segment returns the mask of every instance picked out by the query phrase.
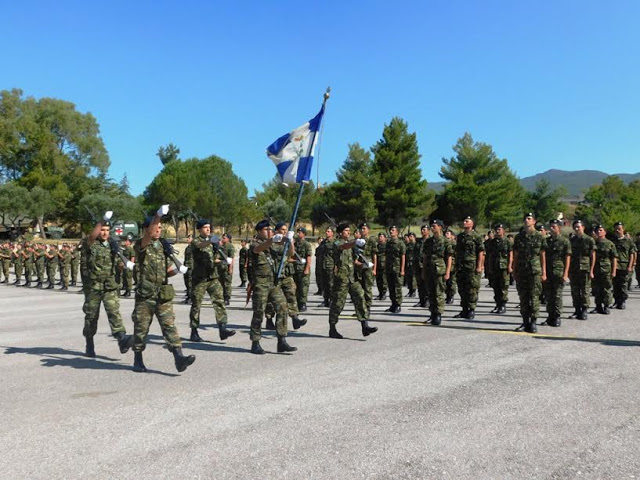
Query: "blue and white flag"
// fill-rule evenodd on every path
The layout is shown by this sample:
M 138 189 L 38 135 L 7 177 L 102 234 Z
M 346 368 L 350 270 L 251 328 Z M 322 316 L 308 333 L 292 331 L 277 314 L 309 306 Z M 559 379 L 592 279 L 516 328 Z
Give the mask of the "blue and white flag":
M 324 111 L 324 103 L 319 113 L 312 119 L 308 122 L 288 133 L 280 137 L 267 148 L 267 156 L 274 162 L 283 183 L 290 184 L 309 180 L 311 175 L 314 151 L 318 138 L 317 133 L 320 127 Z

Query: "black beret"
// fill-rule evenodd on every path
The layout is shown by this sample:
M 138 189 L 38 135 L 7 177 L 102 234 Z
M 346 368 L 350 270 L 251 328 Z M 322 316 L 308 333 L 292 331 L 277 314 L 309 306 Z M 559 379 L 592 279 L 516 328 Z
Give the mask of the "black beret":
M 388 230 L 391 231 L 393 229 L 397 229 L 395 230 L 399 229 L 396 227 L 398 226 L 393 225 L 389 226 Z
M 362 222 L 359 226 L 358 228 L 361 229 L 364 227 L 369 227 L 367 223 L 366 222 Z
M 275 229 L 277 230 L 281 228 L 286 225 L 286 223 L 282 221 L 275 223 Z
M 149 227 L 154 218 L 155 217 L 150 216 L 146 216 L 146 217 L 142 225 L 143 228 L 145 228 Z
M 443 221 L 438 219 L 434 219 L 431 221 L 431 225 L 437 225 L 441 227 L 445 226 L 444 225 Z
M 102 226 L 112 227 L 112 223 L 109 221 L 103 221 L 102 224 Z
M 534 213 L 530 212 L 528 213 L 526 213 L 523 217 L 523 219 L 526 219 L 530 217 L 535 219 L 536 217 Z
M 562 222 L 560 220 L 556 219 L 553 219 L 549 221 L 549 225 L 558 225 L 558 226 L 562 225 Z
M 469 215 L 467 216 L 462 220 L 469 220 L 474 221 L 473 217 Z
M 306 235 L 307 233 L 306 228 L 301 226 L 302 227 L 298 227 L 297 232 L 301 232 Z
M 426 229 L 430 228 L 429 227 L 429 225 L 425 225 L 427 224 L 421 226 L 421 230 Z
M 232 240 L 232 235 L 228 233 L 225 233 L 224 236 L 226 238 L 229 240 Z
M 598 224 L 593 227 L 593 230 L 596 231 L 602 229 L 604 230 L 605 228 L 602 224 Z
M 578 219 L 576 219 L 574 220 L 572 225 L 575 227 L 577 225 L 583 225 L 583 224 L 582 220 Z
M 619 221 L 614 224 L 614 228 L 619 226 L 623 226 L 625 225 L 621 222 Z
M 350 224 L 347 222 L 343 222 L 339 224 L 338 224 L 336 228 L 336 232 L 339 233 L 341 233 L 344 229 L 349 228 L 350 228 Z
M 498 229 L 505 229 L 505 225 L 501 223 L 497 223 L 499 224 L 496 224 L 494 228 L 497 230 Z
M 546 230 L 546 228 L 544 224 L 537 224 L 535 228 L 536 228 L 536 230 L 540 231 L 542 230 Z
M 196 224 L 196 228 L 199 229 L 203 228 L 206 225 L 210 225 L 210 221 L 207 219 L 199 219 Z
M 270 221 L 266 219 L 263 219 L 255 225 L 255 230 L 258 231 L 259 231 L 267 227 L 270 227 Z

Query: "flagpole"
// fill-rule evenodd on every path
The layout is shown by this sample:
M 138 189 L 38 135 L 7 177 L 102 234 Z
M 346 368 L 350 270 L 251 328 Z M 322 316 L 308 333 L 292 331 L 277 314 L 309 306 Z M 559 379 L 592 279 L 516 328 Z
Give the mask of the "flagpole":
M 289 231 L 291 231 L 294 227 L 298 212 L 305 184 L 302 180 L 298 193 L 296 201 L 289 226 Z M 278 284 L 285 262 L 288 257 L 289 243 L 288 237 L 285 237 L 283 248 L 283 254 L 280 262 L 275 280 L 275 284 Z M 309 148 L 311 152 L 314 146 L 317 133 L 321 128 L 317 128 L 313 133 Z M 330 96 L 330 88 L 329 86 L 324 94 L 322 107 L 324 107 Z

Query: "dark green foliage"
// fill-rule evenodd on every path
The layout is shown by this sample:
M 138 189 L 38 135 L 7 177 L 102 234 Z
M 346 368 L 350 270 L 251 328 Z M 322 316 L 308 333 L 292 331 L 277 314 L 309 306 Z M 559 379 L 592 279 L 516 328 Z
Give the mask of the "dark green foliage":
M 640 180 L 636 180 L 626 185 L 618 176 L 611 176 L 604 179 L 601 185 L 591 187 L 586 193 L 584 202 L 579 205 L 575 213 L 575 217 L 583 220 L 587 225 L 602 224 L 611 232 L 615 222 L 620 221 L 624 223 L 627 231 L 634 233 L 640 232 Z
M 530 192 L 525 192 L 524 201 L 524 212 L 534 212 L 540 222 L 547 222 L 558 217 L 558 213 L 565 213 L 566 205 L 559 200 L 566 194 L 566 189 L 559 187 L 552 191 L 548 180 L 543 179 L 536 182 L 534 191 Z

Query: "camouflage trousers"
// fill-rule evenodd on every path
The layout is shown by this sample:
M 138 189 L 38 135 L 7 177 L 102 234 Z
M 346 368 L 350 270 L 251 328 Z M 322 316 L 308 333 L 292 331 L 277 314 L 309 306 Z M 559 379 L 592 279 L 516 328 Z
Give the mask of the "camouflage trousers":
M 55 279 L 58 268 L 58 264 L 56 263 L 52 263 L 54 264 L 48 264 L 46 268 L 47 278 L 47 279 L 50 284 L 54 284 L 55 283 Z
M 371 306 L 373 301 L 373 290 L 374 278 L 373 273 L 371 269 L 365 269 L 360 272 L 358 279 L 358 281 L 362 287 L 363 291 L 365 308 L 366 312 L 366 318 L 369 318 Z
M 626 266 L 622 268 L 620 268 L 616 271 L 616 275 L 613 279 L 613 296 L 616 303 L 621 303 L 625 302 L 628 298 L 627 290 L 628 288 L 628 280 L 631 275 L 628 271 Z
M 333 268 L 327 269 L 323 269 L 322 278 L 322 290 L 323 296 L 325 301 L 329 302 L 331 299 L 332 292 L 334 280 L 334 273 Z
M 422 266 L 416 266 L 417 270 L 415 272 L 417 287 L 419 301 L 425 305 L 428 301 L 429 297 L 428 296 L 428 292 L 426 279 L 422 276 Z
M 477 305 L 478 297 L 478 293 L 480 286 L 481 274 L 476 272 L 475 270 L 470 271 L 468 270 L 457 270 L 456 279 L 461 301 L 460 304 L 463 309 L 470 310 L 475 310 Z
M 120 332 L 127 333 L 123 323 L 122 317 L 119 311 L 119 299 L 117 289 L 101 289 L 85 288 L 85 301 L 83 307 L 83 311 L 85 315 L 83 334 L 87 338 L 95 336 L 97 329 L 97 324 L 99 316 L 101 302 L 104 306 L 110 326 L 113 335 Z
M 588 308 L 590 304 L 590 287 L 591 281 L 589 271 L 585 270 L 579 270 L 570 272 L 570 283 L 573 306 L 576 309 Z
M 413 264 L 409 264 L 411 265 L 406 265 L 405 272 L 404 283 L 407 288 L 411 290 L 415 290 L 417 287 L 417 281 L 414 272 Z
M 175 316 L 172 301 L 162 301 L 156 297 L 144 298 L 136 294 L 134 310 L 132 316 L 134 327 L 134 344 L 132 348 L 134 352 L 140 352 L 144 351 L 149 330 L 154 315 L 156 316 L 160 325 L 163 336 L 167 345 L 171 348 L 181 348 L 181 339 L 175 324 Z
M 561 276 L 552 275 L 546 278 L 548 279 L 543 284 L 543 288 L 545 292 L 546 308 L 548 315 L 550 319 L 560 319 L 563 311 L 563 294 L 564 282 Z
M 357 319 L 363 321 L 368 319 L 365 302 L 364 291 L 361 284 L 356 281 L 352 281 L 337 276 L 334 280 L 331 304 L 329 314 L 329 324 L 332 325 L 338 324 L 339 316 L 343 309 L 346 301 L 347 294 L 349 294 L 353 302 Z
M 299 308 L 307 303 L 308 293 L 310 281 L 310 274 L 304 274 L 303 271 L 295 272 L 294 278 L 296 286 L 297 306 Z
M 75 261 L 71 261 L 70 277 L 70 281 L 74 284 L 77 280 L 79 268 L 79 262 Z
M 389 292 L 389 296 L 392 304 L 400 306 L 402 305 L 403 295 L 403 283 L 404 277 L 399 274 L 401 273 L 390 270 L 386 272 L 387 277 L 387 281 Z
M 261 338 L 261 326 L 267 304 L 273 302 L 276 312 L 276 329 L 278 336 L 285 337 L 287 334 L 287 303 L 281 288 L 272 284 L 269 280 L 258 279 L 252 286 L 252 294 L 253 316 L 251 321 L 250 334 L 251 341 L 259 341 Z
M 14 271 L 16 278 L 16 282 L 20 281 L 23 274 L 24 268 L 23 263 L 15 263 L 14 267 Z
M 125 291 L 129 291 L 133 290 L 133 272 L 125 267 L 120 274 L 120 279 L 119 284 L 121 289 L 124 289 Z
M 316 282 L 316 286 L 318 290 L 321 294 L 323 294 L 322 290 L 323 284 L 323 277 L 324 273 L 322 268 L 316 261 L 315 276 Z
M 520 311 L 521 315 L 524 320 L 531 319 L 537 319 L 539 313 L 540 301 L 540 293 L 542 289 L 541 274 L 533 274 L 529 272 L 519 274 L 516 280 L 516 285 L 520 302 Z
M 243 264 L 240 264 L 239 268 L 239 272 L 240 278 L 242 283 L 246 283 L 248 278 L 247 271 L 247 270 Z
M 38 282 L 44 282 L 45 268 L 45 266 L 43 262 L 42 263 L 36 262 L 35 265 L 35 269 L 37 277 Z
M 11 265 L 11 261 L 9 260 L 3 260 L 2 263 L 2 270 L 4 277 L 4 278 L 8 283 L 10 271 Z
M 200 312 L 205 292 L 210 296 L 213 307 L 217 324 L 227 324 L 227 312 L 224 303 L 223 288 L 219 279 L 214 279 L 210 280 L 203 280 L 195 282 L 192 287 L 190 316 L 190 329 L 198 328 L 200 324 Z
M 24 267 L 24 273 L 26 281 L 29 282 L 33 281 L 34 276 L 35 268 L 34 264 L 31 262 L 25 262 Z
M 508 295 L 509 283 L 510 275 L 506 269 L 497 269 L 492 272 L 491 279 L 491 286 L 494 292 L 494 300 L 496 305 L 505 305 L 508 300 Z
M 429 272 L 426 277 L 426 284 L 428 295 L 430 302 L 429 308 L 431 313 L 441 315 L 444 313 L 445 305 L 445 284 L 444 275 L 436 274 L 432 272 Z
M 187 298 L 191 298 L 192 294 L 193 282 L 191 273 L 191 269 L 189 269 L 186 274 L 183 275 L 184 282 L 186 290 L 186 296 Z
M 62 265 L 60 271 L 60 276 L 63 286 L 68 287 L 69 285 L 70 266 L 68 265 Z
M 612 278 L 610 273 L 595 273 L 593 281 L 593 286 L 595 301 L 596 305 L 601 305 L 607 307 L 613 303 L 613 296 L 612 292 L 613 286 Z
M 387 293 L 388 288 L 387 283 L 387 277 L 384 268 L 380 268 L 377 272 L 376 279 L 376 284 L 378 292 L 380 296 L 388 294 Z
M 221 274 L 219 279 L 223 289 L 223 299 L 231 299 L 232 281 L 232 274 L 226 268 L 222 275 Z
M 297 316 L 299 312 L 297 304 L 296 287 L 293 277 L 284 277 L 280 279 L 279 285 L 286 300 L 288 313 L 289 316 L 293 317 Z M 276 307 L 272 302 L 268 302 L 265 311 L 266 318 L 273 318 L 276 314 Z
M 449 279 L 446 283 L 445 293 L 447 298 L 452 298 L 456 295 L 458 291 L 456 277 L 455 272 L 451 272 L 450 278 Z

